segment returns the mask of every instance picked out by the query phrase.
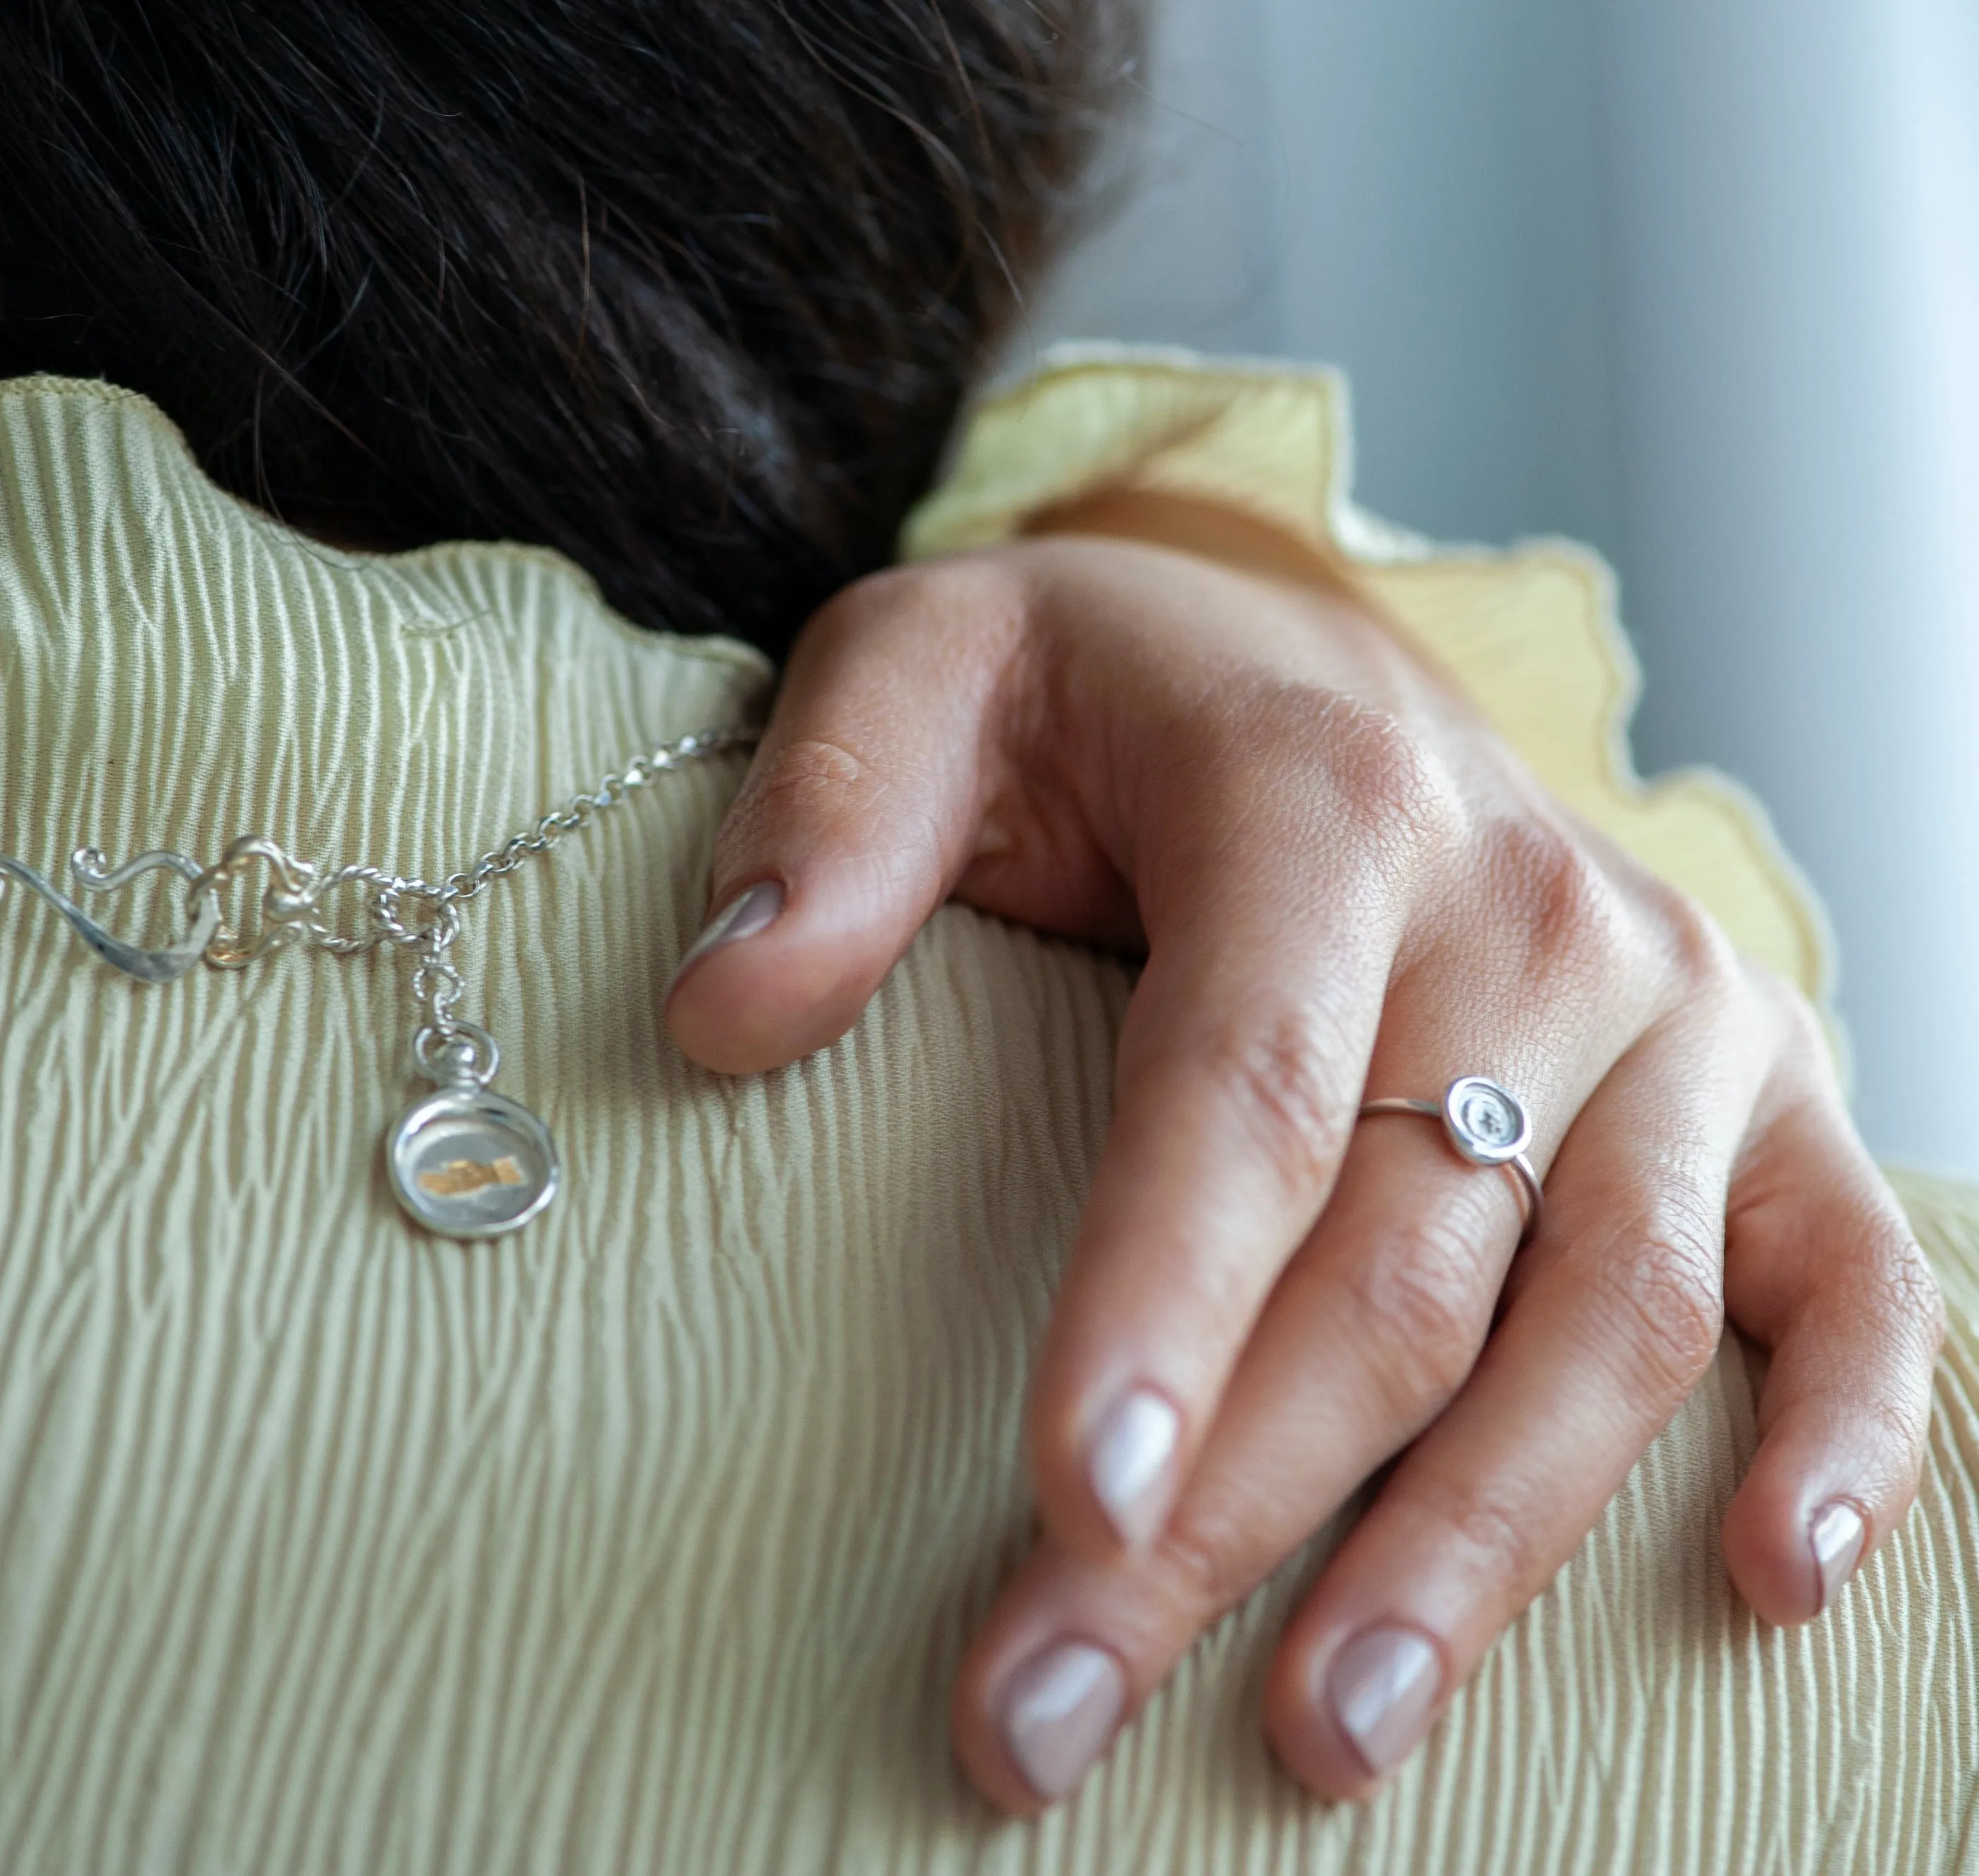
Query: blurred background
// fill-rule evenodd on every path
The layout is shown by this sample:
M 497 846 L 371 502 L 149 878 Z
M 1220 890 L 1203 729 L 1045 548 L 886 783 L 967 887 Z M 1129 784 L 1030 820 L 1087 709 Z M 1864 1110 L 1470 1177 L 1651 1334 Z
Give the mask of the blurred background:
M 1497 543 L 1560 533 L 1593 543 L 1615 564 L 1646 682 L 1634 741 L 1643 771 L 1705 761 L 1751 784 L 1827 901 L 1838 933 L 1860 1122 L 1882 1156 L 1979 1177 L 1979 5 L 1974 0 L 1162 0 L 1139 120 L 1122 139 L 1135 181 L 1038 301 L 1030 342 L 1094 335 L 1337 363 L 1354 387 L 1360 500 L 1377 513 L 1447 540 Z

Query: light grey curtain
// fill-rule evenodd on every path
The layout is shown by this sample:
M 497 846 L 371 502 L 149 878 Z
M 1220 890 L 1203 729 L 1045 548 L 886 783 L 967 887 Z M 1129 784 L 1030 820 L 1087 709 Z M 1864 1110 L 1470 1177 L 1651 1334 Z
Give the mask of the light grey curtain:
M 1377 512 L 1442 537 L 1492 541 L 1557 532 L 1590 540 L 1616 561 L 1649 681 L 1636 738 L 1645 767 L 1710 761 L 1755 785 L 1829 902 L 1840 936 L 1862 1124 L 1883 1153 L 1979 1175 L 1979 1115 L 1968 1076 L 1979 1046 L 1979 3 L 1951 0 L 1166 0 L 1131 151 L 1138 181 L 1039 300 L 1024 343 L 1076 332 L 1334 360 L 1355 383 L 1362 499 Z

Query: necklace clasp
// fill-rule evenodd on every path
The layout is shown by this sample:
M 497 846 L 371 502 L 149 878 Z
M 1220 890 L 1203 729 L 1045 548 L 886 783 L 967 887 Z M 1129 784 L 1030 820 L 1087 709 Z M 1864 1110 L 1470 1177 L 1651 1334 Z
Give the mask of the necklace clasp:
M 71 856 L 70 867 L 78 885 L 92 891 L 116 891 L 151 870 L 168 870 L 188 882 L 187 932 L 182 938 L 161 949 L 148 950 L 120 940 L 90 917 L 42 875 L 11 857 L 0 856 L 0 887 L 10 877 L 36 893 L 61 914 L 81 940 L 104 961 L 128 976 L 147 983 L 171 982 L 183 976 L 201 960 L 219 926 L 220 908 L 210 887 L 201 888 L 204 876 L 197 863 L 183 854 L 160 850 L 142 854 L 118 867 L 111 867 L 97 850 L 84 847 Z

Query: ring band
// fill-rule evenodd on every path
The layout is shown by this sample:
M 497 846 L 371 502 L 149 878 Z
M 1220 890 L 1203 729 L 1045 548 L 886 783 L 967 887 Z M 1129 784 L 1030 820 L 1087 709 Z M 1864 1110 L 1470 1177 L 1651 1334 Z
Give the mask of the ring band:
M 1523 1246 L 1537 1230 L 1543 1204 L 1541 1182 L 1527 1152 L 1531 1140 L 1531 1125 L 1522 1104 L 1508 1090 L 1483 1076 L 1464 1076 L 1452 1082 L 1440 1102 L 1389 1096 L 1365 1102 L 1360 1109 L 1360 1117 L 1390 1114 L 1418 1115 L 1440 1121 L 1450 1145 L 1461 1158 L 1472 1165 L 1501 1167 L 1513 1175 L 1519 1192 L 1523 1221 L 1518 1243 Z

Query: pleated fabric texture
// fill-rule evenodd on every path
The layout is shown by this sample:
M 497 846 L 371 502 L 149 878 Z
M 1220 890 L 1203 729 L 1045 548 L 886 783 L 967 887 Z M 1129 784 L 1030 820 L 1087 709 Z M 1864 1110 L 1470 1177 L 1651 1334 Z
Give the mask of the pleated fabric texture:
M 1359 1808 L 1316 1803 L 1275 1772 L 1258 1737 L 1258 1689 L 1277 1628 L 1328 1536 L 1204 1639 L 1072 1804 L 1033 1824 L 993 1818 L 951 1768 L 943 1707 L 962 1641 L 1029 1536 L 1019 1427 L 1030 1364 L 1107 1116 L 1112 1039 L 1130 985 L 1122 966 L 952 907 L 935 919 L 850 1036 L 786 1072 L 731 1082 L 691 1069 L 663 1038 L 659 996 L 701 915 L 711 835 L 742 770 L 731 757 L 671 776 L 492 893 L 469 916 L 466 1008 L 502 1042 L 505 1087 L 548 1119 L 564 1154 L 565 1195 L 519 1238 L 476 1248 L 426 1238 L 393 1205 L 379 1142 L 419 1082 L 406 960 L 295 956 L 153 988 L 112 976 L 25 892 L 0 896 L 0 1862 L 11 1876 L 346 1872 L 729 1876 L 1343 1873 L 1975 1871 L 1979 1748 L 1979 1197 L 1924 1182 L 1905 1188 L 1955 1303 L 1924 1502 L 1824 1622 L 1788 1634 L 1761 1628 L 1729 1593 L 1714 1532 L 1754 1438 L 1751 1364 L 1730 1347 L 1567 1569 L 1517 1625 L 1394 1788 Z M 214 489 L 150 406 L 103 387 L 28 380 L 0 388 L 0 848 L 52 873 L 85 840 L 118 857 L 164 846 L 208 860 L 236 834 L 265 832 L 305 857 L 436 873 L 459 865 L 660 739 L 759 711 L 767 671 L 739 647 L 635 635 L 554 556 L 487 545 L 370 558 L 306 543 Z M 101 908 L 121 932 L 168 924 L 164 888 Z

